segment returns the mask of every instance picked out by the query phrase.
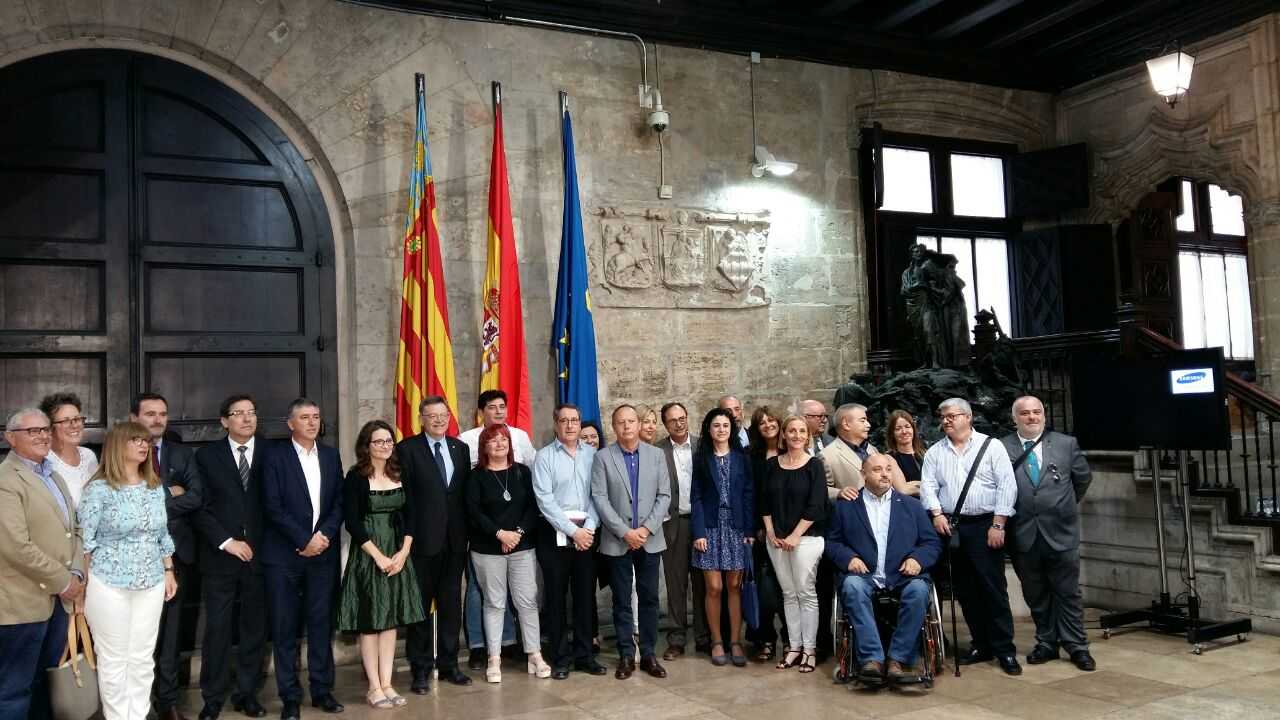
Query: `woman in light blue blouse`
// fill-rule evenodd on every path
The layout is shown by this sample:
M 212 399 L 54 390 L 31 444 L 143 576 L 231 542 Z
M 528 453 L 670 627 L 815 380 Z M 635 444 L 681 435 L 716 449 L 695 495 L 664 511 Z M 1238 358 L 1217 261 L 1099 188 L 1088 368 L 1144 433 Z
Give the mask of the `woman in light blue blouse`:
M 99 687 L 105 720 L 144 720 L 149 712 L 154 665 L 153 653 L 164 602 L 174 596 L 177 586 L 170 557 L 175 547 L 168 533 L 164 490 L 150 460 L 152 446 L 148 430 L 138 423 L 126 422 L 115 424 L 105 438 L 100 467 L 84 490 L 78 509 L 89 577 L 84 610 L 96 643 Z

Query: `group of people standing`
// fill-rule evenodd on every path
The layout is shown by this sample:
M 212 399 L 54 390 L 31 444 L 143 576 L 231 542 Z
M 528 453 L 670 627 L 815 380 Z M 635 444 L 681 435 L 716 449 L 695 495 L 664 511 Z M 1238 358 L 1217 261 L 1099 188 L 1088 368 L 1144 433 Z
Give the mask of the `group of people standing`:
M 297 660 L 298 630 L 305 629 L 310 703 L 326 713 L 344 710 L 334 696 L 333 629 L 356 633 L 368 684 L 365 701 L 380 710 L 407 704 L 392 683 L 397 628 L 406 627 L 411 692 L 428 693 L 433 675 L 459 686 L 473 681 L 458 665 L 464 604 L 474 669 L 482 659 L 486 682 L 501 683 L 503 639 L 512 636 L 508 599 L 518 621 L 528 673 L 541 678 L 609 672 L 595 657 L 597 581 L 609 582 L 619 658 L 614 677 L 668 675 L 657 654 L 659 569 L 665 573 L 671 629 L 662 662 L 684 656 L 689 638 L 715 664 L 744 666 L 742 586 L 747 569 L 776 576 L 778 593 L 759 593 L 760 624 L 745 633 L 757 662 L 775 658 L 780 613 L 784 648 L 776 668 L 812 673 L 830 647 L 829 615 L 836 572 L 852 619 L 847 577 L 865 577 L 885 587 L 884 557 L 849 551 L 839 511 L 873 486 L 873 498 L 897 497 L 929 515 L 938 536 L 958 535 L 954 581 L 974 641 L 962 663 L 998 658 L 1007 672 L 1016 666 L 1003 568 L 1004 532 L 1017 507 L 1014 560 L 1037 625 L 1037 646 L 1027 661 L 1048 662 L 1064 647 L 1079 667 L 1093 669 L 1081 622 L 1075 504 L 1089 484 L 1088 467 L 1071 437 L 1044 432 L 1042 405 L 1029 396 L 1012 408 L 1019 432 L 994 444 L 972 429 L 968 403 L 954 398 L 938 409 L 946 437 L 924 453 L 912 415 L 898 411 L 888 417 L 885 461 L 876 460 L 865 407 L 849 404 L 835 410 L 833 439 L 823 403 L 803 400 L 793 415 L 758 406 L 744 429 L 740 401 L 726 395 L 692 434 L 685 405 L 667 402 L 659 411 L 623 404 L 611 412 L 612 444 L 570 404 L 554 408 L 555 440 L 535 451 L 526 432 L 505 423 L 506 394 L 487 390 L 478 401 L 483 423 L 458 437 L 447 436 L 452 410 L 440 396 L 421 401 L 422 433 L 397 442 L 388 422 L 366 422 L 355 440 L 355 463 L 344 475 L 338 451 L 319 442 L 320 408 L 302 397 L 286 410 L 290 439 L 271 444 L 257 435 L 257 405 L 249 395 L 228 396 L 219 410 L 226 437 L 193 451 L 166 437 L 168 403 L 157 393 L 138 396 L 128 420 L 108 430 L 100 464 L 79 442 L 84 420 L 75 396 L 55 396 L 9 417 L 4 435 L 12 450 L 0 468 L 0 572 L 21 580 L 0 588 L 0 639 L 21 651 L 0 655 L 0 717 L 41 716 L 43 669 L 55 663 L 65 641 L 68 613 L 85 613 L 98 648 L 101 696 L 106 720 L 144 718 L 152 704 L 163 720 L 176 719 L 179 606 L 186 579 L 200 572 L 208 625 L 201 643 L 201 720 L 218 718 L 226 702 L 250 718 L 266 714 L 257 697 L 268 633 L 271 638 L 283 719 L 298 718 L 303 697 Z M 352 540 L 344 575 L 338 557 L 343 526 Z M 883 549 L 892 511 L 869 533 Z M 930 561 L 892 578 L 925 579 Z M 669 434 L 656 442 L 659 421 Z

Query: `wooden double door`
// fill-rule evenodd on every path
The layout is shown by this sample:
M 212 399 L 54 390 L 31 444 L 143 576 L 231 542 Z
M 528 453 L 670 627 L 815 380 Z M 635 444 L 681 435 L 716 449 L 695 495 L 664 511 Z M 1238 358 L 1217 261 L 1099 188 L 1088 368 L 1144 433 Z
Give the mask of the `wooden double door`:
M 45 393 L 72 389 L 84 399 L 91 443 L 99 442 L 106 425 L 127 415 L 130 397 L 141 391 L 161 392 L 169 399 L 171 427 L 189 442 L 221 436 L 217 410 L 223 397 L 247 391 L 258 399 L 261 429 L 270 436 L 286 435 L 283 418 L 289 400 L 302 395 L 320 402 L 327 427 L 337 429 L 336 334 L 332 235 L 321 194 L 307 163 L 282 130 L 253 104 L 215 79 L 175 62 L 128 51 L 67 51 L 0 68 L 0 411 L 37 403 Z

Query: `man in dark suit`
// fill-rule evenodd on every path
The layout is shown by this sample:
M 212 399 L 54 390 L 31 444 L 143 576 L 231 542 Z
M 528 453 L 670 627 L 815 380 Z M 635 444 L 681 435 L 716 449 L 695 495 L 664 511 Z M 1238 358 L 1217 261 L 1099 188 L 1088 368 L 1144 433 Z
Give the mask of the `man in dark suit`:
M 827 534 L 824 554 L 837 568 L 837 584 L 846 616 L 853 623 L 860 680 L 877 686 L 886 679 L 892 682 L 902 678 L 915 663 L 923 621 L 929 599 L 928 569 L 936 562 L 941 550 L 939 538 L 922 503 L 892 490 L 894 461 L 885 454 L 869 455 L 862 463 L 863 489 L 855 500 L 836 502 Z M 879 636 L 873 608 L 873 594 L 884 589 L 901 595 L 898 619 L 887 656 Z
M 266 455 L 262 480 L 263 531 L 261 548 L 273 642 L 277 690 L 283 703 L 282 720 L 297 720 L 302 696 L 297 667 L 297 639 L 299 623 L 305 619 L 308 649 L 309 690 L 313 706 L 333 714 L 344 709 L 331 694 L 335 673 L 332 644 L 333 600 L 338 580 L 343 476 L 339 451 L 317 442 L 321 423 L 320 407 L 312 401 L 301 397 L 289 405 L 287 422 L 292 434 L 291 439 L 272 448 Z
M 472 681 L 457 665 L 461 609 L 460 583 L 467 561 L 467 517 L 463 496 L 471 468 L 469 449 L 457 438 L 445 437 L 449 427 L 450 409 L 442 396 L 428 396 L 419 405 L 424 432 L 402 440 L 397 447 L 407 502 L 405 518 L 414 538 L 412 556 L 425 610 L 435 604 L 435 613 L 409 628 L 407 646 L 412 675 L 411 691 L 418 694 L 429 693 L 431 669 L 436 668 L 441 678 L 457 685 L 470 685 Z
M 592 499 L 601 520 L 599 550 L 608 566 L 613 600 L 613 616 L 620 659 L 615 674 L 616 679 L 627 679 L 634 673 L 636 648 L 632 633 L 637 624 L 632 612 L 631 595 L 633 584 L 638 597 L 640 654 L 640 669 L 657 679 L 668 676 L 655 654 L 658 613 L 658 576 L 661 554 L 665 547 L 665 537 L 660 528 L 671 499 L 668 468 L 660 450 L 639 440 L 639 415 L 633 406 L 624 404 L 614 410 L 612 421 L 616 442 L 598 451 L 594 456 L 592 470 Z
M 1079 585 L 1080 539 L 1078 504 L 1083 498 L 1091 481 L 1091 471 L 1075 437 L 1046 430 L 1043 403 L 1030 394 L 1017 399 L 1011 408 L 1017 431 L 1002 438 L 1009 457 L 1014 458 L 1017 495 L 1011 551 L 1014 566 L 1036 626 L 1036 646 L 1027 657 L 1028 664 L 1040 664 L 1059 658 L 1059 646 L 1065 649 L 1072 662 L 1081 670 L 1093 671 L 1097 666 L 1089 650 L 1083 619 L 1082 596 Z
M 671 501 L 663 527 L 666 543 L 662 561 L 667 590 L 668 612 L 675 627 L 667 633 L 668 648 L 663 655 L 663 660 L 672 661 L 684 654 L 689 628 L 689 587 L 692 586 L 693 615 L 692 623 L 695 646 L 699 651 L 710 651 L 710 635 L 706 620 L 705 601 L 705 580 L 701 571 L 690 571 L 693 538 L 690 530 L 692 469 L 694 453 L 699 439 L 690 432 L 687 409 L 680 402 L 672 402 L 661 406 L 660 417 L 669 434 L 655 445 L 664 452 L 671 484 Z
M 262 717 L 267 713 L 257 699 L 266 639 L 266 609 L 265 588 L 261 565 L 254 552 L 260 548 L 262 532 L 261 487 L 266 448 L 256 439 L 257 421 L 256 407 L 252 396 L 242 394 L 229 396 L 220 407 L 221 424 L 227 432 L 227 440 L 213 442 L 196 451 L 196 462 L 204 482 L 204 506 L 192 518 L 198 534 L 203 594 L 206 611 L 206 629 L 201 645 L 201 688 L 204 704 L 199 720 L 217 720 L 230 683 L 232 637 L 237 627 L 232 621 L 234 605 L 238 599 L 238 649 L 235 663 L 237 691 L 231 696 L 234 709 L 250 717 Z
M 155 470 L 167 490 L 166 503 L 169 533 L 175 545 L 173 561 L 178 590 L 164 605 L 155 649 L 154 708 L 160 720 L 186 720 L 176 707 L 179 689 L 178 667 L 180 650 L 181 615 L 189 579 L 194 578 L 196 567 L 196 541 L 191 519 L 202 507 L 203 484 L 192 449 L 166 437 L 168 414 L 167 400 L 158 393 L 143 393 L 134 398 L 129 419 L 145 426 L 150 434 L 155 448 L 152 457 Z

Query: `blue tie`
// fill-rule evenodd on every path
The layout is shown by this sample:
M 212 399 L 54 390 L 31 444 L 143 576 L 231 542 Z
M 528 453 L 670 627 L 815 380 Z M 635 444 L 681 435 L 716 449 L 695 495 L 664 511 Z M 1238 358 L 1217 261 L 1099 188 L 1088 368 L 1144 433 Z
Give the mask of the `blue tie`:
M 1030 480 L 1033 487 L 1038 488 L 1040 481 L 1040 468 L 1038 459 L 1032 450 L 1036 443 L 1034 441 L 1026 440 L 1023 445 L 1025 450 L 1029 453 L 1026 461 L 1027 471 Z
M 440 440 L 433 443 L 434 447 L 434 459 L 443 483 L 446 488 L 449 486 L 449 480 L 444 459 L 442 455 Z

